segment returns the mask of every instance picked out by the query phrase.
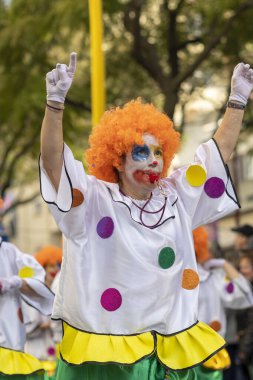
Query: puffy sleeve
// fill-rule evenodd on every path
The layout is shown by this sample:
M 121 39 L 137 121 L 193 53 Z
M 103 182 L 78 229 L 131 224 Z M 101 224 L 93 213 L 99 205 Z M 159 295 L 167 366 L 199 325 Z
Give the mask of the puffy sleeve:
M 200 145 L 195 154 L 194 160 L 191 164 L 174 171 L 169 178 L 170 183 L 173 187 L 182 203 L 185 210 L 188 215 L 194 229 L 201 225 L 204 225 L 219 219 L 240 207 L 236 192 L 232 181 L 228 167 L 223 160 L 217 144 L 213 138 L 207 142 Z
M 217 270 L 215 283 L 218 288 L 219 293 L 224 307 L 232 309 L 244 309 L 253 306 L 253 296 L 250 283 L 241 275 L 234 279 L 229 281 L 226 278 L 225 273 Z
M 12 248 L 15 252 L 15 263 L 18 276 L 22 278 L 28 285 L 29 287 L 33 289 L 36 294 L 32 295 L 28 295 L 20 292 L 22 298 L 26 303 L 35 308 L 43 314 L 46 315 L 51 315 L 52 311 L 53 304 L 54 298 L 54 293 L 46 286 L 44 282 L 45 278 L 45 272 L 43 268 L 31 255 L 23 253 L 17 249 L 13 244 Z
M 85 221 L 87 206 L 89 204 L 92 193 L 94 193 L 94 185 L 96 181 L 95 177 L 87 176 L 84 170 L 83 165 L 80 161 L 75 160 L 71 151 L 65 143 L 64 145 L 64 158 L 58 191 L 56 191 L 43 167 L 43 162 L 41 158 L 39 163 L 40 179 L 40 185 L 42 197 L 47 204 L 59 228 L 66 237 L 80 237 L 85 235 Z

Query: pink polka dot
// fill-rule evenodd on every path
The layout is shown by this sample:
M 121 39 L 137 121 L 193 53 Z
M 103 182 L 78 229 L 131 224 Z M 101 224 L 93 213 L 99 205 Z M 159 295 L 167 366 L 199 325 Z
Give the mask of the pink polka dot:
M 102 307 L 108 311 L 114 311 L 118 309 L 121 306 L 122 302 L 122 297 L 120 293 L 117 289 L 113 288 L 108 288 L 108 289 L 104 291 L 101 297 L 101 303 Z
M 52 346 L 50 346 L 47 350 L 48 355 L 50 356 L 54 356 L 55 354 L 55 348 Z
M 228 293 L 230 294 L 234 292 L 234 286 L 232 282 L 229 282 L 226 287 L 227 294 Z
M 224 182 L 221 178 L 217 177 L 211 177 L 205 182 L 204 189 L 207 195 L 211 198 L 218 198 L 223 194 L 225 190 L 225 186 Z
M 97 232 L 100 237 L 104 239 L 105 239 L 111 236 L 113 232 L 114 228 L 114 224 L 112 218 L 108 217 L 104 217 L 98 222 L 97 227 Z

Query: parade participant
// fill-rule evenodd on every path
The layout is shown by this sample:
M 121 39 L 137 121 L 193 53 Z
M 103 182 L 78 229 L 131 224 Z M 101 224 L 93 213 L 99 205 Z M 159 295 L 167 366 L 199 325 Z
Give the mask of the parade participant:
M 40 313 L 39 311 L 27 306 L 26 311 L 29 317 L 26 326 L 26 332 L 27 338 L 26 340 L 25 351 L 33 355 L 43 363 L 43 367 L 50 376 L 55 370 L 56 366 L 56 349 L 53 336 L 54 334 L 53 329 L 56 323 L 51 320 L 50 316 L 46 316 Z M 50 246 L 46 246 L 39 250 L 34 256 L 35 258 L 44 269 L 46 274 L 45 281 L 47 287 L 51 289 L 54 280 L 60 269 L 62 258 L 62 250 L 58 247 L 52 245 Z
M 253 228 L 252 226 L 248 224 L 244 224 L 236 227 L 231 228 L 231 232 L 232 231 L 235 233 L 234 246 L 237 251 L 237 252 L 243 249 L 247 244 L 248 240 L 252 237 L 253 237 Z
M 222 258 L 212 258 L 208 248 L 208 235 L 205 227 L 199 227 L 193 231 L 194 245 L 196 256 L 200 281 L 199 288 L 199 296 L 198 319 L 206 323 L 225 338 L 226 330 L 226 315 L 225 308 L 238 309 L 245 309 L 253 306 L 253 296 L 250 284 L 236 269 L 232 264 Z M 222 370 L 230 366 L 230 360 L 227 350 L 222 350 L 202 365 L 196 368 L 200 380 L 222 380 L 223 377 Z
M 86 154 L 89 176 L 85 173 L 82 163 L 75 160 L 70 150 L 63 142 L 62 122 L 65 97 L 72 83 L 76 65 L 76 54 L 72 52 L 69 66 L 59 64 L 46 76 L 47 94 L 47 104 L 41 132 L 41 157 L 40 164 L 41 192 L 63 234 L 63 261 L 58 292 L 54 303 L 53 318 L 63 319 L 63 340 L 60 347 L 61 359 L 57 375 L 59 380 L 81 379 L 125 380 L 154 379 L 164 379 L 165 375 L 170 379 L 194 379 L 195 373 L 189 369 L 205 360 L 224 346 L 224 340 L 208 326 L 197 320 L 198 287 L 199 283 L 192 237 L 192 229 L 220 218 L 239 207 L 238 202 L 226 163 L 231 155 L 238 138 L 245 106 L 253 85 L 253 72 L 248 65 L 241 63 L 236 67 L 232 79 L 232 87 L 228 105 L 223 121 L 212 139 L 198 148 L 193 163 L 175 171 L 170 177 L 166 177 L 168 168 L 179 146 L 179 135 L 173 128 L 172 121 L 151 104 L 144 104 L 139 100 L 129 102 L 124 107 L 108 110 L 90 135 L 90 147 Z
M 24 321 L 23 317 L 22 300 L 46 315 L 51 315 L 54 296 L 44 283 L 45 275 L 44 270 L 32 256 L 21 252 L 16 246 L 8 242 L 3 242 L 0 236 L 0 341 L 0 379 L 5 380 L 7 377 L 12 380 L 36 380 L 44 378 L 44 372 L 40 362 L 34 357 L 28 354 L 24 353 L 24 348 L 26 336 Z

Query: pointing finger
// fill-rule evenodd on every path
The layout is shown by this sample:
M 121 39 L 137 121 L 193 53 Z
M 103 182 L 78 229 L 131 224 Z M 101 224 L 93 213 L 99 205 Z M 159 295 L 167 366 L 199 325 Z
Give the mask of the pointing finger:
M 69 73 L 74 74 L 76 69 L 77 55 L 77 53 L 76 52 L 72 52 L 70 55 L 70 60 L 68 70 Z

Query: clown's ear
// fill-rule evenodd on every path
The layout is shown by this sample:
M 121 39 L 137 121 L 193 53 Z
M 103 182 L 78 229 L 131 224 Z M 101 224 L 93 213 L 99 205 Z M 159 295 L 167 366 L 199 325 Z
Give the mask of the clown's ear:
M 121 156 L 120 158 L 120 162 L 116 169 L 114 170 L 116 170 L 120 173 L 124 172 L 125 162 L 125 156 Z

